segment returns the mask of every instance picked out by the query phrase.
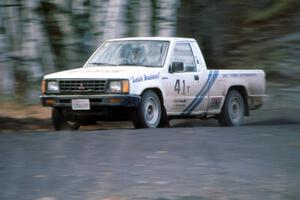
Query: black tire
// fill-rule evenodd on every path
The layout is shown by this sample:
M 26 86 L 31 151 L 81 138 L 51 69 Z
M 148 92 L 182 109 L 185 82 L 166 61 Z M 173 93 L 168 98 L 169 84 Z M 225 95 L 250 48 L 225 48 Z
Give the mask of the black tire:
M 218 117 L 219 124 L 222 126 L 239 126 L 243 124 L 243 121 L 245 113 L 245 104 L 243 98 L 240 93 L 236 90 L 230 90 L 225 100 L 221 113 Z
M 139 106 L 134 112 L 133 120 L 132 121 L 135 128 L 157 128 L 159 125 L 161 120 L 162 114 L 162 110 L 161 103 L 158 96 L 157 95 L 154 91 L 148 90 L 143 94 L 142 99 Z
M 169 120 L 165 107 L 162 105 L 162 111 L 160 123 L 158 127 L 163 128 L 165 128 L 170 127 Z
M 52 110 L 52 122 L 55 129 L 56 130 L 58 131 L 63 130 L 78 130 L 80 126 L 80 123 L 76 121 L 67 120 L 64 115 L 64 114 L 61 109 L 57 108 L 54 107 Z

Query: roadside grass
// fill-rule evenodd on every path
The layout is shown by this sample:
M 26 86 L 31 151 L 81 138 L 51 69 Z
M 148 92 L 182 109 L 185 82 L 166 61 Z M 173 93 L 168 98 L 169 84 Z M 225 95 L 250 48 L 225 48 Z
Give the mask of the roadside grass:
M 296 142 L 298 143 L 294 143 L 290 144 L 291 146 L 296 148 L 300 150 L 300 142 Z
M 0 133 L 29 132 L 35 132 L 54 131 L 51 119 L 51 108 L 41 106 L 40 104 L 32 103 L 27 103 L 21 102 L 12 98 L 3 97 L 5 98 L 0 98 L 0 106 L 1 104 L 0 113 Z M 80 127 L 80 130 L 101 130 L 121 128 L 133 128 L 131 122 L 98 122 L 98 124 L 89 126 L 84 126 Z
M 50 115 L 51 117 L 51 109 L 40 106 L 42 105 L 21 102 L 10 97 L 2 97 L 0 101 L 1 106 L 0 113 L 0 132 L 6 132 L 29 131 L 33 130 L 36 131 L 44 131 L 52 129 L 51 124 Z

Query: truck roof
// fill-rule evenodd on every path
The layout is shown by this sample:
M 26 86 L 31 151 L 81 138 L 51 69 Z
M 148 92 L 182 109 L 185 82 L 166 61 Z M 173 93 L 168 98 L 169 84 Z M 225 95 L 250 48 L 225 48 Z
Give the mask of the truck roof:
M 127 38 L 123 38 L 111 39 L 107 41 L 117 41 L 134 40 L 152 40 L 163 41 L 178 42 L 182 41 L 195 42 L 195 39 L 191 38 L 177 37 L 125 37 Z

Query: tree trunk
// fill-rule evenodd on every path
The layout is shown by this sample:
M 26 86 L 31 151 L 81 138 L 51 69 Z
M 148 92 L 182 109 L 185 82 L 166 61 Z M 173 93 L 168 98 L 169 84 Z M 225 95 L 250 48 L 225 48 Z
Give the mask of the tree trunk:
M 108 3 L 107 1 L 92 1 L 91 4 L 90 12 L 91 34 L 90 47 L 91 45 L 94 49 L 100 45 L 103 41 L 104 28 L 106 19 Z
M 23 10 L 22 25 L 23 29 L 22 40 L 22 64 L 26 71 L 28 71 L 31 77 L 29 78 L 37 78 L 42 76 L 43 75 L 43 71 L 41 63 L 39 61 L 40 56 L 40 52 L 39 48 L 44 44 L 39 44 L 43 41 L 43 37 L 41 29 L 39 25 L 36 20 L 37 18 L 34 11 L 37 6 L 36 2 L 32 0 L 28 0 L 24 2 Z
M 7 0 L 3 2 L 3 7 L 1 7 L 1 11 L 3 23 L 3 29 L 4 31 L 2 35 L 4 41 L 3 46 L 3 50 L 4 52 L 2 60 L 4 61 L 3 65 L 4 73 L 2 76 L 5 76 L 3 86 L 5 90 L 5 93 L 11 93 L 16 91 L 18 96 L 19 95 L 23 96 L 22 85 L 23 80 L 19 80 L 17 74 L 21 70 L 20 63 L 21 53 L 20 55 L 21 49 L 21 42 L 19 34 L 22 30 L 21 29 L 19 18 L 20 17 L 19 6 L 15 0 Z M 26 77 L 26 73 L 25 72 L 24 77 Z
M 104 40 L 121 37 L 125 36 L 127 29 L 126 31 L 126 26 L 125 15 L 128 2 L 128 0 L 110 0 L 108 4 L 107 11 L 106 19 L 105 21 L 103 38 Z
M 142 1 L 140 3 L 138 15 L 139 13 L 138 20 L 138 34 L 136 35 L 143 37 L 147 36 L 151 36 L 151 30 L 152 26 L 151 25 L 152 13 L 151 8 L 152 10 L 151 1 Z
M 7 94 L 13 94 L 14 92 L 14 84 L 15 80 L 13 67 L 9 59 L 8 60 L 8 56 L 7 52 L 9 52 L 9 48 L 7 42 L 7 37 L 1 31 L 0 33 L 0 78 L 0 93 Z M 0 17 L 1 15 L 1 9 L 3 8 L 0 8 Z
M 158 17 L 159 19 L 157 23 L 157 35 L 160 36 L 175 36 L 176 34 L 176 29 L 177 13 L 177 9 L 179 5 L 179 1 L 177 0 L 158 0 Z

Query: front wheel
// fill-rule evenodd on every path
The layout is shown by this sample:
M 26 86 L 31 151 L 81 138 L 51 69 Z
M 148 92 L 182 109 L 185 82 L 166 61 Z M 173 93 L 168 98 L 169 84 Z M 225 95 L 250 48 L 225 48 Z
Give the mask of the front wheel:
M 133 123 L 136 129 L 137 128 L 155 128 L 159 126 L 161 119 L 162 113 L 161 104 L 159 99 L 157 95 L 154 91 L 148 90 L 143 94 L 141 102 L 139 106 L 135 112 L 134 113 Z
M 79 122 L 74 120 L 70 120 L 66 118 L 66 117 L 62 111 L 61 109 L 57 108 L 54 107 L 52 110 L 52 122 L 55 129 L 56 130 L 58 131 L 63 130 L 78 130 L 80 126 Z
M 218 118 L 219 124 L 222 126 L 238 126 L 242 125 L 245 113 L 245 104 L 243 98 L 240 93 L 236 90 L 231 90 L 228 94 L 225 100 L 221 113 Z

